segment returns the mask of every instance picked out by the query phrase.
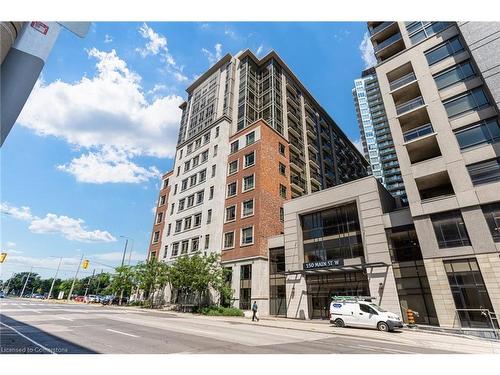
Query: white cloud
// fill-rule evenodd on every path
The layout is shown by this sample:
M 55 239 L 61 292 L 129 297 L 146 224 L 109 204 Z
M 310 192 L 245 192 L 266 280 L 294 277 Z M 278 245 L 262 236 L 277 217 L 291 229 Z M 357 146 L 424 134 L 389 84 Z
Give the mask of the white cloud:
M 144 39 L 148 40 L 144 48 L 136 48 L 140 55 L 144 58 L 150 55 L 154 56 L 159 55 L 167 64 L 166 68 L 167 72 L 171 73 L 178 82 L 182 82 L 188 79 L 182 72 L 183 68 L 178 66 L 174 58 L 169 51 L 167 39 L 166 37 L 157 33 L 145 23 L 138 29 L 140 34 Z
M 7 243 L 7 247 L 10 248 L 16 247 L 16 243 L 9 241 Z
M 377 63 L 376 57 L 375 57 L 373 48 L 368 32 L 365 32 L 363 39 L 359 45 L 359 49 L 361 53 L 361 57 L 365 65 L 365 68 L 369 68 L 376 65 Z
M 258 57 L 260 57 L 261 53 L 262 55 L 263 49 L 264 48 L 262 44 L 257 48 L 256 55 Z
M 157 33 L 150 27 L 146 23 L 142 23 L 144 24 L 139 28 L 139 32 L 141 36 L 145 39 L 149 40 L 144 49 L 138 48 L 136 49 L 141 55 L 143 57 L 150 55 L 157 55 L 162 49 L 168 52 L 167 45 L 167 41 L 166 37 L 162 36 Z
M 344 29 L 340 30 L 339 30 L 333 34 L 333 38 L 337 41 L 339 42 L 342 41 L 350 35 L 352 33 L 348 30 Z
M 214 47 L 214 52 L 211 51 L 204 48 L 202 48 L 202 52 L 204 53 L 208 60 L 211 65 L 212 65 L 218 61 L 222 58 L 222 44 L 220 43 L 216 43 Z
M 99 259 L 99 260 L 112 262 L 117 261 L 121 261 L 123 256 L 123 252 L 122 251 L 119 251 L 115 252 L 111 252 L 107 253 L 95 254 L 91 255 L 91 257 Z M 127 262 L 130 254 L 130 257 L 131 261 L 142 261 L 146 258 L 145 254 L 134 251 L 132 251 L 131 256 L 129 251 L 128 249 L 125 257 L 125 261 Z
M 12 206 L 5 202 L 2 202 L 0 205 L 1 212 L 5 214 L 9 215 L 15 218 L 16 219 L 26 221 L 31 221 L 34 217 L 31 212 L 30 208 L 25 206 L 20 207 L 20 208 Z
M 132 153 L 107 146 L 100 150 L 95 152 L 91 152 L 74 159 L 68 164 L 56 166 L 60 170 L 72 174 L 79 182 L 100 184 L 107 183 L 138 183 L 147 181 L 151 178 L 156 178 L 162 175 L 155 166 L 147 169 L 137 165 L 128 159 L 134 155 Z
M 233 30 L 228 27 L 226 27 L 224 33 L 225 35 L 234 40 L 240 39 L 237 33 Z
M 107 34 L 105 36 L 104 43 L 109 43 L 113 42 L 113 37 Z
M 94 48 L 88 51 L 88 57 L 97 59 L 95 75 L 91 78 L 83 77 L 78 82 L 68 83 L 60 80 L 47 84 L 41 81 L 37 82 L 19 118 L 19 124 L 33 130 L 40 136 L 54 136 L 63 139 L 74 146 L 86 148 L 100 148 L 108 146 L 121 150 L 128 150 L 136 155 L 146 155 L 160 157 L 174 157 L 178 128 L 181 112 L 178 107 L 182 101 L 181 97 L 174 95 L 158 97 L 148 101 L 140 83 L 141 77 L 129 69 L 126 63 L 114 51 L 108 52 L 100 51 Z
M 363 156 L 364 154 L 363 145 L 361 139 L 357 139 L 355 140 L 351 140 L 351 141 L 353 144 L 359 151 Z
M 22 211 L 30 213 L 27 215 L 11 215 L 16 219 L 30 222 L 29 228 L 30 232 L 43 234 L 50 233 L 59 234 L 69 240 L 83 242 L 113 242 L 117 239 L 107 231 L 96 230 L 90 231 L 84 228 L 84 220 L 71 218 L 63 215 L 59 216 L 50 212 L 43 218 L 32 215 L 29 207 L 22 207 L 24 210 L 12 206 L 5 202 L 1 202 L 2 212 L 18 212 Z

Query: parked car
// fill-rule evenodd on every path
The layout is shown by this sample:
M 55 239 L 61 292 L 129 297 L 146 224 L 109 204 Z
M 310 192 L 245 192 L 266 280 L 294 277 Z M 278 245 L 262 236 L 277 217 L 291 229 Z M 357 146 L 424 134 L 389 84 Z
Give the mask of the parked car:
M 85 297 L 84 302 L 89 303 L 99 303 L 100 301 L 100 300 L 99 296 L 95 295 L 89 295 Z
M 84 296 L 75 296 L 73 300 L 76 302 L 84 302 Z
M 44 295 L 43 294 L 35 293 L 37 294 L 33 294 L 31 297 L 31 298 L 40 299 L 44 299 Z
M 120 303 L 120 297 L 118 296 L 105 296 L 101 301 L 102 304 L 105 305 L 119 305 Z M 122 305 L 126 305 L 128 302 L 128 298 L 124 297 L 122 297 L 121 302 Z
M 349 326 L 356 327 L 375 328 L 381 331 L 393 331 L 394 329 L 403 327 L 403 323 L 398 314 L 384 310 L 379 306 L 366 299 L 350 298 L 336 298 L 334 297 L 330 305 L 330 322 L 338 327 L 344 327 Z
M 0 291 L 0 298 L 5 298 L 6 296 L 4 292 L 2 291 Z

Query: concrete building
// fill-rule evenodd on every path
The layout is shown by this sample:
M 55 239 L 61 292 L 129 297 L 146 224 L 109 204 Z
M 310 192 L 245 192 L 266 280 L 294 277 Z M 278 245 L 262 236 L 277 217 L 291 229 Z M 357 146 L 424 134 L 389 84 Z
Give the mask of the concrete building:
M 419 243 L 438 322 L 443 326 L 454 326 L 459 315 L 462 325 L 477 326 L 485 323 L 479 311 L 467 310 L 483 308 L 500 313 L 500 231 L 500 159 L 498 107 L 500 88 L 500 23 L 450 22 L 369 22 L 368 26 L 378 63 L 375 68 L 386 113 L 409 202 L 409 208 Z
M 369 160 L 372 173 L 376 178 L 378 178 L 391 194 L 401 200 L 403 204 L 407 204 L 406 194 L 388 122 L 376 74 L 373 67 L 362 72 L 361 78 L 354 80 L 355 85 L 352 91 L 361 137 L 365 157 Z
M 248 310 L 251 300 L 258 300 L 263 314 L 269 313 L 269 272 L 267 238 L 283 232 L 283 205 L 285 201 L 356 179 L 367 175 L 368 162 L 276 53 L 272 51 L 260 60 L 247 49 L 234 56 L 226 55 L 187 88 L 188 100 L 181 105 L 182 113 L 177 149 L 173 170 L 166 175 L 164 189 L 160 192 L 159 205 L 150 247 L 150 255 L 171 263 L 178 257 L 198 253 L 220 253 L 223 265 L 231 269 L 235 306 Z

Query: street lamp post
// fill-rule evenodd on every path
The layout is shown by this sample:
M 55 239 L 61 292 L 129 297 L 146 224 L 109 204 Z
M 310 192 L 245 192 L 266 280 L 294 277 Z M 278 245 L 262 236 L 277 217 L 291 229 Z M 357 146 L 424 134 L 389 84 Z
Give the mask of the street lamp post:
M 126 240 L 124 248 L 124 250 L 121 263 L 121 267 L 125 266 L 124 265 L 125 257 L 127 249 L 128 242 L 129 238 L 125 236 L 122 235 L 119 237 L 123 238 L 127 239 Z
M 83 260 L 84 255 L 82 252 L 82 256 L 77 269 L 75 273 L 75 274 L 71 288 L 67 298 L 68 303 L 70 301 L 71 297 L 75 284 L 78 274 L 80 268 Z
M 20 297 L 22 298 L 24 294 L 24 292 L 30 277 L 32 272 L 33 266 L 31 266 L 30 271 L 27 277 L 24 285 L 21 292 Z

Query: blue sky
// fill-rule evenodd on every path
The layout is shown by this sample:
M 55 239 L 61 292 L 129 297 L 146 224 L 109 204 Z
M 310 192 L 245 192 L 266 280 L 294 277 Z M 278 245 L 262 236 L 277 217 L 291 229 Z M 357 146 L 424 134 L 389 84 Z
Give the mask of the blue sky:
M 44 68 L 41 78 L 1 150 L 1 249 L 9 253 L 0 278 L 7 278 L 13 272 L 35 267 L 35 271 L 45 276 L 53 275 L 59 257 L 63 257 L 62 276 L 70 276 L 83 253 L 90 261 L 89 274 L 94 268 L 106 270 L 120 262 L 124 244 L 123 235 L 133 238 L 132 264 L 144 258 L 147 251 L 159 185 L 159 176 L 171 168 L 180 111 L 177 107 L 185 97 L 185 88 L 221 56 L 248 48 L 261 57 L 273 48 L 353 141 L 360 139 L 351 93 L 353 81 L 372 60 L 370 45 L 366 43 L 366 23 L 134 23 L 112 22 L 93 24 L 87 37 L 82 40 L 63 30 Z

